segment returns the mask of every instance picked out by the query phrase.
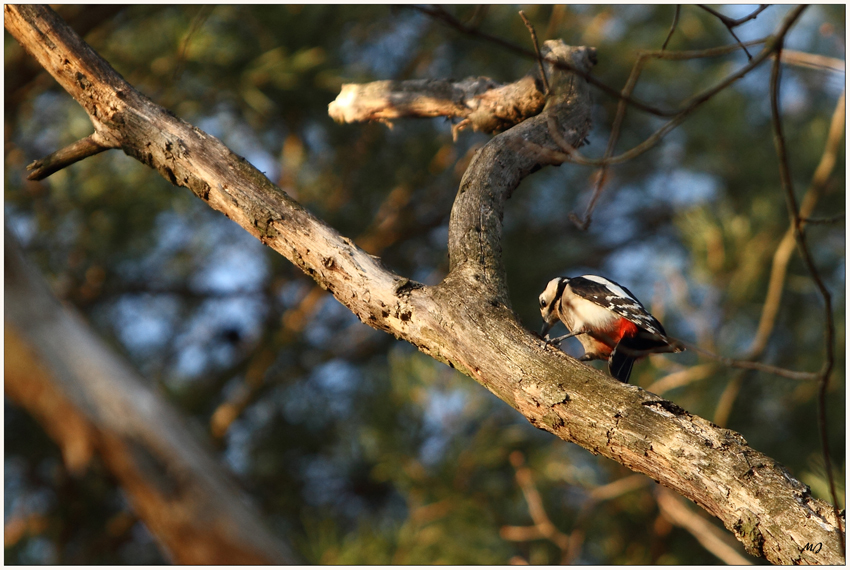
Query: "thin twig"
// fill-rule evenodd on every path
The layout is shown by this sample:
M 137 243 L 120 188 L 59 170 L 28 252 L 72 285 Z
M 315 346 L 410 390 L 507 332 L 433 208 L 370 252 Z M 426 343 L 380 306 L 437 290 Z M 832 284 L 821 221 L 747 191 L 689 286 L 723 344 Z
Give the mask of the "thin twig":
M 516 54 L 533 59 L 537 56 L 531 51 L 503 39 L 466 26 L 440 6 L 428 7 L 413 5 L 405 5 L 405 7 L 419 11 L 444 23 L 464 34 L 498 45 Z M 619 91 L 609 86 L 591 74 L 565 63 L 544 58 L 544 61 L 553 65 L 559 69 L 572 72 L 585 79 L 590 83 L 609 95 L 619 99 L 623 98 Z M 636 108 L 657 116 L 666 117 L 674 116 L 676 111 L 660 109 L 630 96 L 627 101 Z
M 724 25 L 732 36 L 738 43 L 740 47 L 744 50 L 749 60 L 752 60 L 752 56 L 738 37 L 734 32 L 734 27 L 752 18 L 765 9 L 768 5 L 763 5 L 748 17 L 740 21 L 729 18 L 704 5 L 697 5 L 702 9 L 707 11 L 718 18 Z
M 714 423 L 722 427 L 726 427 L 741 387 L 746 376 L 752 372 L 748 370 L 739 370 L 727 384 L 720 396 L 718 400 L 713 419 Z
M 632 149 L 620 155 L 606 159 L 588 159 L 572 147 L 562 146 L 563 153 L 538 149 L 541 155 L 546 157 L 554 163 L 568 161 L 583 165 L 599 167 L 624 162 L 640 155 L 654 146 L 669 132 L 677 126 L 691 113 L 701 105 L 751 71 L 777 50 L 777 41 L 782 40 L 807 6 L 798 6 L 788 13 L 774 36 L 756 57 L 745 66 L 727 77 L 714 86 L 688 99 L 681 111 L 646 140 Z M 655 52 L 659 58 L 668 59 L 686 59 L 688 54 L 684 52 Z M 703 50 L 709 53 L 716 53 L 729 48 L 727 47 L 710 50 Z M 621 100 L 628 100 L 628 98 L 619 94 Z
M 91 135 L 77 141 L 41 159 L 34 161 L 25 168 L 31 173 L 27 176 L 28 180 L 38 181 L 85 158 L 93 156 L 111 148 L 117 148 L 115 144 L 109 144 L 96 132 Z
M 840 59 L 826 56 L 793 50 L 783 49 L 781 56 L 782 62 L 788 64 L 841 74 L 845 74 L 845 61 Z
M 183 40 L 177 55 L 172 79 L 173 83 L 178 81 L 188 58 L 188 47 L 192 38 L 201 28 L 212 12 L 212 7 L 202 5 L 193 18 L 190 27 Z
M 754 359 L 760 356 L 767 344 L 768 339 L 774 327 L 782 296 L 788 264 L 795 245 L 794 228 L 796 224 L 792 218 L 789 228 L 774 253 L 768 288 L 757 332 L 748 352 L 748 358 Z M 822 156 L 803 199 L 798 213 L 801 223 L 811 223 L 808 218 L 814 210 L 818 200 L 835 167 L 845 128 L 845 93 L 841 93 L 833 113 L 827 139 Z
M 688 106 L 672 119 L 640 144 L 626 152 L 615 157 L 611 157 L 623 120 L 627 102 L 645 64 L 649 58 L 680 60 L 717 56 L 726 54 L 736 50 L 738 46 L 724 46 L 703 50 L 678 52 L 656 51 L 640 52 L 626 85 L 623 89 L 606 151 L 602 159 L 590 159 L 582 155 L 577 149 L 566 143 L 550 120 L 549 131 L 553 138 L 563 151 L 562 153 L 528 143 L 527 147 L 537 152 L 539 156 L 554 164 L 558 164 L 569 161 L 576 164 L 601 168 L 595 175 L 595 188 L 582 218 L 571 212 L 568 218 L 581 230 L 586 230 L 592 220 L 592 215 L 606 181 L 606 168 L 610 165 L 622 163 L 637 157 L 652 148 L 662 140 L 665 135 L 680 124 L 692 112 L 699 106 L 746 74 L 772 54 L 771 48 L 765 47 L 756 58 L 738 72 L 728 77 L 714 87 L 692 97 Z M 778 33 L 778 37 L 784 37 L 793 22 L 798 18 L 804 7 L 800 7 L 787 16 Z M 745 45 L 764 44 L 767 40 L 754 40 Z
M 653 481 L 642 473 L 636 473 L 635 474 L 624 477 L 593 489 L 588 492 L 589 499 L 594 504 L 611 500 L 634 490 L 650 485 Z
M 544 93 L 548 96 L 550 91 L 550 87 L 543 63 L 543 59 L 539 47 L 536 33 L 534 28 L 526 16 L 523 10 L 519 10 L 519 14 L 529 31 L 536 54 L 544 87 Z
M 513 451 L 510 455 L 509 459 L 515 470 L 515 476 L 525 498 L 534 526 L 528 527 L 503 526 L 499 534 L 507 540 L 518 541 L 524 541 L 544 538 L 549 540 L 562 551 L 563 562 L 568 564 L 572 560 L 571 536 L 564 533 L 557 529 L 546 513 L 543 505 L 543 501 L 533 481 L 531 470 L 526 466 L 523 454 L 518 451 Z
M 756 370 L 796 380 L 805 381 L 819 380 L 821 372 L 800 372 L 748 360 L 739 360 L 720 356 L 692 344 L 666 335 L 667 345 L 645 349 L 635 349 L 618 345 L 617 350 L 621 353 L 636 359 L 656 354 L 673 353 L 681 352 L 687 349 L 722 363 L 730 367 L 751 370 Z M 612 337 L 599 333 L 595 333 L 600 340 L 611 346 L 617 344 Z M 543 339 L 547 346 L 554 346 L 552 339 Z
M 544 58 L 544 61 L 564 71 L 569 71 L 586 80 L 609 95 L 630 104 L 636 108 L 657 116 L 678 118 L 683 114 L 688 114 L 700 105 L 745 75 L 776 50 L 774 44 L 762 50 L 748 65 L 715 86 L 693 97 L 684 103 L 684 107 L 678 110 L 666 110 L 655 107 L 631 96 L 625 96 L 619 91 L 607 85 L 588 72 L 576 68 L 566 63 Z M 472 37 L 493 43 L 524 57 L 537 58 L 533 52 L 498 37 L 474 29 L 470 29 L 440 6 L 426 7 L 409 4 L 409 7 L 445 23 L 459 31 Z M 782 38 L 807 6 L 798 6 L 787 14 L 773 38 Z M 662 130 L 670 126 L 669 122 Z M 753 42 L 748 42 L 743 45 L 749 45 Z M 756 44 L 767 41 L 760 40 Z M 746 18 L 756 17 L 751 15 Z
M 645 388 L 648 391 L 660 395 L 672 389 L 687 385 L 693 382 L 707 378 L 715 372 L 717 365 L 709 363 L 693 366 L 664 376 Z
M 776 322 L 776 318 L 780 307 L 787 269 L 795 244 L 793 220 L 791 225 L 774 253 L 769 283 L 757 331 L 744 359 L 753 360 L 759 359 L 765 349 Z M 829 131 L 823 153 L 807 190 L 801 202 L 799 214 L 802 223 L 807 223 L 807 219 L 803 217 L 811 214 L 834 168 L 845 128 L 845 93 L 841 94 L 833 112 Z M 722 427 L 726 425 L 735 401 L 748 371 L 741 371 L 732 378 L 722 393 L 717 405 L 714 416 L 714 423 Z M 787 63 L 784 52 L 780 61 Z
M 701 8 L 710 13 L 722 21 L 725 26 L 732 28 L 739 26 L 748 21 L 757 17 L 764 10 L 770 6 L 768 5 L 760 5 L 755 11 L 744 17 L 738 19 L 734 19 L 717 12 L 709 7 L 704 5 L 697 5 Z
M 681 5 L 677 4 L 675 7 L 674 18 L 667 36 L 661 48 L 661 52 L 665 50 L 675 30 L 678 23 L 679 18 L 681 9 Z
M 839 537 L 843 552 L 846 548 L 830 456 L 826 412 L 826 394 L 834 362 L 834 324 L 831 305 L 831 296 L 820 276 L 809 251 L 804 230 L 801 222 L 796 198 L 794 193 L 784 136 L 779 105 L 779 94 L 781 71 L 781 54 L 784 38 L 778 38 L 776 50 L 780 57 L 775 58 L 772 66 L 770 84 L 770 100 L 772 121 L 774 132 L 774 141 L 779 162 L 780 180 L 786 197 L 786 201 L 797 245 L 804 262 L 824 301 L 825 321 L 825 338 L 826 360 L 820 374 L 820 385 L 818 405 L 819 409 L 819 424 L 824 461 L 838 527 Z
M 720 356 L 689 343 L 668 336 L 669 340 L 697 353 L 722 363 L 729 367 L 760 371 L 776 375 L 795 380 L 806 381 L 810 381 L 817 380 L 820 376 L 820 372 L 802 372 L 790 370 L 783 368 L 746 360 L 741 360 Z
M 826 218 L 800 218 L 800 222 L 808 224 L 831 224 L 839 222 L 845 220 L 846 216 L 845 212 L 835 216 Z
M 751 561 L 740 554 L 726 542 L 724 532 L 706 520 L 690 510 L 673 492 L 659 486 L 656 495 L 657 504 L 663 516 L 672 523 L 685 529 L 707 550 L 727 564 L 734 565 L 752 565 Z
M 733 52 L 738 46 L 725 46 L 703 50 L 678 52 L 665 52 L 663 46 L 661 51 L 641 51 L 633 67 L 628 80 L 622 91 L 623 95 L 630 96 L 633 91 L 645 65 L 650 58 L 678 60 L 693 59 L 718 56 Z M 593 193 L 581 219 L 574 213 L 570 213 L 569 218 L 579 230 L 586 231 L 592 220 L 592 214 L 603 190 L 607 176 L 607 163 L 594 174 L 595 184 Z M 623 98 L 618 104 L 617 113 L 611 131 L 603 160 L 610 159 L 617 142 L 627 107 Z M 748 43 L 754 45 L 763 43 L 763 39 Z M 655 141 L 660 141 L 660 135 Z

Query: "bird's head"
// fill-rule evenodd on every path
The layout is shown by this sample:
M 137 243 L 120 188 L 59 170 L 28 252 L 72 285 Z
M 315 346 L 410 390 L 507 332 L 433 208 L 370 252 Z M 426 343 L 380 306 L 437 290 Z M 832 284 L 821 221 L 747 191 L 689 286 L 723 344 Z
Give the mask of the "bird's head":
M 559 277 L 551 280 L 539 297 L 540 309 L 544 324 L 540 334 L 545 338 L 549 330 L 558 322 L 559 318 L 557 310 L 557 303 L 568 281 L 568 278 Z

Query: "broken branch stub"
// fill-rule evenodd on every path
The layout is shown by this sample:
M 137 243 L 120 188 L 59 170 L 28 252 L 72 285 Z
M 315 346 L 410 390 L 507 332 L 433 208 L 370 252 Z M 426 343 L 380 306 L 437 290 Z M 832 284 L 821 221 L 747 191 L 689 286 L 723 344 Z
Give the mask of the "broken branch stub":
M 469 78 L 458 82 L 435 79 L 400 81 L 378 81 L 365 84 L 344 84 L 336 99 L 329 104 L 328 114 L 337 122 L 346 123 L 377 121 L 389 124 L 396 119 L 445 117 L 462 120 L 455 127 L 455 131 L 470 127 L 476 131 L 487 133 L 498 133 L 510 128 L 539 113 L 544 107 L 546 99 L 537 79 L 533 75 L 528 75 L 511 84 L 500 84 L 487 77 Z

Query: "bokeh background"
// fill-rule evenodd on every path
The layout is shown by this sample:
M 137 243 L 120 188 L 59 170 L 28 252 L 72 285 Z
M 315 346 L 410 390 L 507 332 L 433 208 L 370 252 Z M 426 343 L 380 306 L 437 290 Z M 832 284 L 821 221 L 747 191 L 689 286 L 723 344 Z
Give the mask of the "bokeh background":
M 659 511 L 656 483 L 613 462 L 542 432 L 474 381 L 362 323 L 296 268 L 195 197 L 118 151 L 97 155 L 38 182 L 25 181 L 26 164 L 92 132 L 86 114 L 5 34 L 5 221 L 61 299 L 81 310 L 95 331 L 177 407 L 258 505 L 268 526 L 308 562 L 358 564 L 654 563 L 713 564 L 721 560 Z M 508 83 L 536 68 L 534 62 L 450 28 L 409 6 L 146 6 L 60 6 L 58 12 L 137 89 L 242 155 L 306 207 L 402 275 L 433 285 L 447 273 L 447 227 L 451 205 L 466 164 L 488 136 L 463 131 L 454 143 L 446 120 L 398 120 L 391 130 L 382 124 L 337 125 L 326 112 L 343 83 L 396 79 L 486 76 Z M 704 105 L 651 151 L 610 171 L 590 229 L 580 232 L 567 216 L 583 213 L 591 195 L 595 170 L 571 165 L 545 169 L 524 181 L 506 207 L 503 246 L 513 307 L 532 331 L 541 325 L 536 298 L 548 280 L 559 275 L 602 274 L 629 287 L 675 336 L 729 357 L 746 355 L 762 314 L 774 253 L 789 224 L 772 137 L 767 62 Z M 81 478 L 68 475 L 57 448 L 32 417 L 5 400 L 5 562 L 13 564 L 163 563 L 163 555 L 105 467 L 95 462 Z M 817 429 L 817 384 L 755 372 L 743 374 L 691 353 L 651 358 L 636 366 L 631 381 L 743 435 L 752 446 L 784 464 L 820 498 L 830 501 Z M 540 36 L 598 48 L 597 78 L 620 90 L 640 50 L 661 48 L 673 20 L 674 6 L 448 6 L 448 13 L 484 32 L 529 48 L 531 39 L 516 11 L 523 8 Z M 844 88 L 845 6 L 810 6 L 785 40 L 787 48 L 840 60 L 820 67 L 784 65 L 781 102 L 794 186 L 802 197 L 823 152 L 833 113 Z M 780 310 L 762 361 L 796 370 L 818 371 L 824 361 L 823 302 L 796 252 L 789 263 Z M 845 476 L 845 224 L 840 220 L 807 228 L 814 260 L 833 296 L 838 351 L 828 399 L 829 434 L 842 506 Z M 719 58 L 649 63 L 635 92 L 642 99 L 669 108 L 747 63 L 739 51 Z M 694 6 L 684 6 L 668 50 L 695 50 L 735 43 L 719 19 Z M 813 216 L 829 217 L 846 211 L 844 144 Z M 618 102 L 598 90 L 587 156 L 603 155 Z M 547 517 L 568 542 L 518 536 L 512 528 L 534 525 L 528 492 L 538 492 Z M 657 117 L 629 109 L 617 151 L 634 147 L 663 123 Z M 734 31 L 744 42 L 770 35 L 791 7 L 774 5 Z M 732 18 L 747 15 L 755 6 L 717 7 Z M 568 341 L 563 349 L 580 355 L 579 342 Z

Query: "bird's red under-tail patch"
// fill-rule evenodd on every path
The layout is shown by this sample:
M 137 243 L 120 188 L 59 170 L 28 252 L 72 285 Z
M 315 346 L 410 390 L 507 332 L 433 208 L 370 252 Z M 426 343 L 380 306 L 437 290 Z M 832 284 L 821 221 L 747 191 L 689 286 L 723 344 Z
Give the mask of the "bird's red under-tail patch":
M 620 318 L 618 323 L 617 336 L 616 340 L 618 341 L 624 337 L 632 337 L 638 334 L 638 328 L 635 324 L 628 320 L 624 318 Z

